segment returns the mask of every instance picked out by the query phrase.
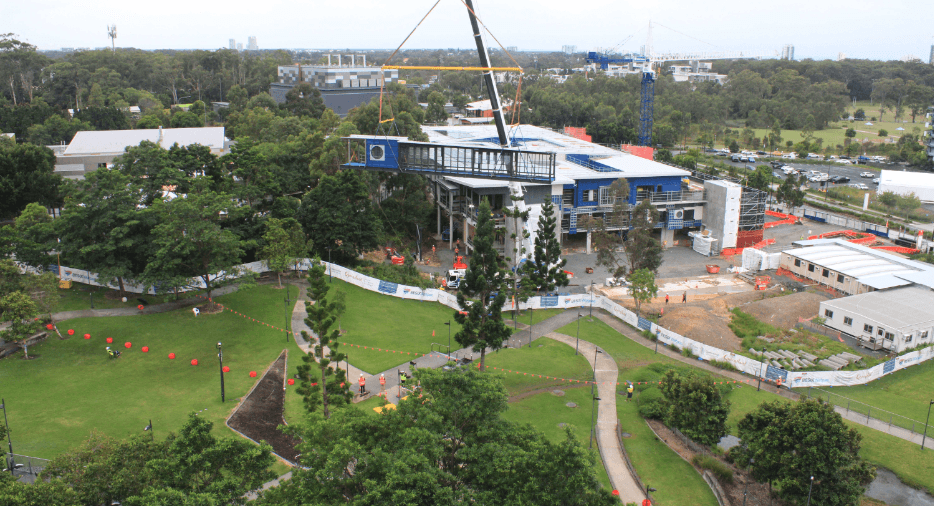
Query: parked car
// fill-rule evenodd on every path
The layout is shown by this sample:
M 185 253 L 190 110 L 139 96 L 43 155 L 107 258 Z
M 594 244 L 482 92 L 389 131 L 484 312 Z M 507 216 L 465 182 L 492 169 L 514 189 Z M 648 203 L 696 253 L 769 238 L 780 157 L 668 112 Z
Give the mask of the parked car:
M 731 155 L 731 161 L 733 162 L 737 162 L 741 161 L 740 159 L 740 155 L 736 154 L 732 154 L 734 155 Z
M 757 158 L 755 156 L 751 155 L 747 157 L 747 161 L 751 163 L 755 163 L 757 162 Z
M 756 151 L 756 154 L 761 156 L 765 156 L 768 154 L 764 151 L 763 151 L 759 150 L 761 151 Z
M 869 188 L 868 186 L 862 183 L 858 183 L 853 185 L 853 187 L 854 187 L 861 190 L 868 190 Z
M 748 157 L 745 155 L 741 155 L 743 154 L 739 155 L 739 161 L 742 162 L 746 162 L 748 161 Z
M 783 154 L 781 158 L 784 159 L 788 159 L 793 160 L 797 158 L 796 154 L 794 153 L 786 153 L 788 154 Z
M 848 160 L 844 160 L 840 159 L 842 160 L 835 160 L 836 163 L 843 165 L 852 165 L 852 163 Z
M 850 178 L 845 176 L 839 175 L 830 178 L 830 182 L 834 184 L 841 184 L 848 183 L 850 182 Z
M 776 178 L 781 178 L 781 174 L 777 172 L 773 171 L 773 176 Z
M 877 184 L 881 183 L 880 182 L 880 178 L 877 177 L 877 178 L 872 179 L 872 183 Z
M 861 174 L 860 172 L 860 177 L 865 178 L 873 178 L 875 177 L 875 173 L 871 172 L 862 172 Z
M 774 168 L 780 168 L 786 164 L 782 161 L 774 160 L 770 162 L 770 165 Z

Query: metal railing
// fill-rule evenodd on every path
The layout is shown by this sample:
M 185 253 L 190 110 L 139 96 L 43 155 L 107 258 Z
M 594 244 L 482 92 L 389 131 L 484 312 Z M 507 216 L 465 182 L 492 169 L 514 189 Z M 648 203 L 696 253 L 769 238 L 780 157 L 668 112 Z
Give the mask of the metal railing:
M 848 413 L 855 413 L 865 417 L 866 423 L 873 419 L 883 424 L 887 424 L 890 429 L 893 425 L 920 435 L 925 431 L 925 423 L 876 407 L 867 404 L 853 399 L 815 387 L 808 387 L 807 398 L 819 398 L 835 406 L 845 408 Z M 928 426 L 928 434 L 931 434 L 930 426 Z
M 653 203 L 662 202 L 706 201 L 706 191 L 670 191 L 668 192 L 641 192 L 637 194 L 637 201 L 642 201 L 648 199 Z
M 17 477 L 22 481 L 32 483 L 41 472 L 50 464 L 50 460 L 22 455 L 6 453 L 4 463 L 4 472 L 9 472 L 11 465 L 13 469 L 13 475 Z

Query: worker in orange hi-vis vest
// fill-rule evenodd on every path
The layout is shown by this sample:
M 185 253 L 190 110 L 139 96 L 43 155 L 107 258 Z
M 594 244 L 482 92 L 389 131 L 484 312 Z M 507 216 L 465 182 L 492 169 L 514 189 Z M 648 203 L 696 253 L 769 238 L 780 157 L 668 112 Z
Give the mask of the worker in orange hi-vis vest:
M 381 389 L 381 393 L 385 391 L 386 378 L 385 378 L 384 374 L 381 374 L 379 380 L 380 385 Z
M 366 392 L 366 380 L 363 374 L 360 374 L 358 382 L 359 384 L 359 391 L 360 395 L 364 395 Z

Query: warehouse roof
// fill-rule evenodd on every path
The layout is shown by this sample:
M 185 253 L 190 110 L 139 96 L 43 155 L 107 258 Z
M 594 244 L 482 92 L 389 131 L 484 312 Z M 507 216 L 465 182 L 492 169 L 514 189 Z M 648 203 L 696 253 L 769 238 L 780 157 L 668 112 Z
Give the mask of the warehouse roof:
M 860 283 L 878 289 L 907 285 L 917 282 L 904 276 L 930 272 L 934 278 L 934 266 L 895 256 L 889 253 L 844 241 L 835 240 L 818 240 L 798 241 L 793 244 L 806 247 L 783 251 L 790 255 L 850 277 L 857 278 Z
M 893 330 L 909 331 L 924 326 L 934 325 L 934 312 L 929 308 L 934 307 L 934 290 L 916 285 L 888 290 L 875 291 L 822 302 L 822 306 L 846 312 L 859 314 L 866 318 L 880 323 Z
M 225 146 L 225 127 L 205 127 L 203 128 L 181 128 L 126 130 L 94 131 L 78 131 L 65 151 L 63 156 L 78 156 L 120 154 L 124 152 L 126 147 L 139 145 L 143 141 L 148 141 L 159 144 L 166 149 L 177 143 L 181 146 L 187 146 L 193 144 L 203 145 L 213 150 L 223 150 Z

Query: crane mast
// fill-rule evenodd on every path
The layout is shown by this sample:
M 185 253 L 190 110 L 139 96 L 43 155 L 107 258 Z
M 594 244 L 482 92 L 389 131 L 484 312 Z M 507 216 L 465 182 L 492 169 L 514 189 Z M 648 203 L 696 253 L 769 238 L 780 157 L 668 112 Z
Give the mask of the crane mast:
M 486 47 L 475 12 L 472 0 L 465 0 L 480 59 L 481 67 L 486 67 L 490 69 L 483 72 L 484 79 L 486 83 L 491 102 L 492 112 L 496 126 L 498 136 L 501 146 L 506 147 L 510 146 L 506 131 L 501 102 Z

